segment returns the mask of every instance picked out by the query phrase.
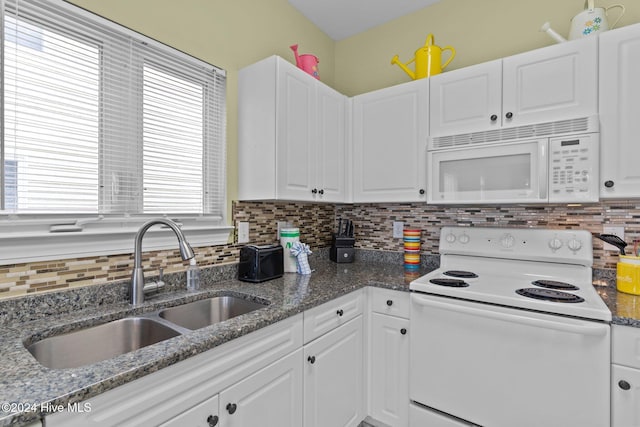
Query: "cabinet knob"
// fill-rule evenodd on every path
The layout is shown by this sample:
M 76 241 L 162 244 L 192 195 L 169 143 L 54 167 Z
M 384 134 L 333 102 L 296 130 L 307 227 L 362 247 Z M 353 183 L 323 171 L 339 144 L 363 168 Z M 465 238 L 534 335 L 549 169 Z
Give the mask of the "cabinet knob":
M 324 190 L 322 189 L 321 189 L 317 192 L 321 195 L 325 194 L 324 193 Z
M 610 188 L 614 187 L 614 181 L 608 180 L 604 182 L 604 186 L 607 188 Z
M 341 316 L 339 317 L 343 316 L 344 312 L 342 309 L 338 309 L 340 310 L 336 310 L 338 311 L 336 312 L 338 316 Z
M 407 331 L 406 328 L 402 328 L 400 331 L 400 332 L 402 335 L 406 335 Z
M 230 403 L 228 404 L 227 404 L 226 408 L 229 413 L 230 414 L 234 414 L 236 412 L 237 406 L 238 405 Z
M 629 390 L 631 387 L 630 383 L 624 380 L 620 380 L 618 383 L 619 387 L 623 390 Z
M 513 113 L 511 112 L 507 112 L 505 116 L 507 119 L 511 119 L 513 117 Z
M 309 363 L 314 364 L 316 359 L 315 356 L 309 356 L 308 359 L 307 359 Z
M 387 300 L 386 303 L 387 306 L 392 306 L 393 302 L 392 300 Z
M 209 415 L 206 421 L 207 421 L 209 427 L 214 427 L 218 424 L 219 418 L 218 416 L 210 415 Z
M 425 190 L 424 189 L 420 189 L 419 192 L 420 195 L 424 195 L 425 194 Z
M 493 122 L 497 121 L 498 116 L 494 114 L 490 116 L 490 120 Z
M 318 192 L 319 191 L 315 188 L 311 190 L 312 194 L 317 194 Z

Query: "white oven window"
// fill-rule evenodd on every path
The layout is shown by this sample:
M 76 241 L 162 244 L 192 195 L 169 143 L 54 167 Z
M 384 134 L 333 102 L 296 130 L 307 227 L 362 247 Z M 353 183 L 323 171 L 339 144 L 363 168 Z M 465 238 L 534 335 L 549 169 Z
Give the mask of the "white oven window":
M 547 139 L 530 141 L 520 141 L 512 143 L 489 145 L 471 148 L 432 151 L 428 153 L 431 178 L 428 184 L 428 203 L 491 203 L 514 202 L 547 202 Z
M 440 191 L 444 193 L 478 191 L 531 190 L 531 166 L 532 162 L 530 153 L 519 154 L 491 157 L 483 157 L 445 161 L 440 164 Z

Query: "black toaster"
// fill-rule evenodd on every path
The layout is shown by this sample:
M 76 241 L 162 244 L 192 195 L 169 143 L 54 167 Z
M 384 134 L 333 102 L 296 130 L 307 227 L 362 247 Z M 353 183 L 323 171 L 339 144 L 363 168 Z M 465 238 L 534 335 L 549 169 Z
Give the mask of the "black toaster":
M 283 257 L 283 246 L 275 244 L 273 245 L 249 245 L 245 246 L 240 249 L 240 255 L 238 275 L 238 279 L 242 281 L 253 282 L 261 282 L 276 278 L 282 277 L 284 268 Z

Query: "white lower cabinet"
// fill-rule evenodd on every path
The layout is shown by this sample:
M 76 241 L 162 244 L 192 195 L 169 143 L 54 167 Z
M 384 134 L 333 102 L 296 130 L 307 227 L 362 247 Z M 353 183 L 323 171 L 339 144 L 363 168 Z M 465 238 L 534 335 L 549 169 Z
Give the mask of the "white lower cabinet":
M 408 368 L 409 358 L 408 319 L 374 313 L 372 317 L 371 330 L 371 384 L 370 388 L 371 396 L 371 416 L 375 419 L 394 427 L 406 427 L 408 423 L 409 397 L 409 375 Z
M 635 369 L 613 364 L 612 369 L 612 427 L 640 427 L 640 369 Z
M 163 424 L 162 427 L 213 427 L 222 426 L 226 427 L 259 426 L 298 427 L 302 425 L 302 350 L 300 349 L 223 391 L 219 394 L 207 400 Z
M 220 393 L 220 412 L 221 426 L 226 427 L 261 426 L 298 427 L 302 425 L 303 414 L 302 409 L 303 364 L 302 359 L 302 348 L 297 351 Z
M 371 311 L 369 324 L 368 361 L 368 414 L 374 419 L 392 427 L 407 427 L 409 423 L 409 372 L 408 368 L 409 360 L 409 293 L 378 288 L 369 288 Z
M 363 320 L 361 314 L 355 318 L 306 345 L 304 351 L 305 368 L 304 377 L 304 427 L 355 427 L 364 419 L 363 354 Z
M 611 427 L 640 427 L 640 328 L 616 325 L 612 325 L 612 365 L 611 386 L 612 420 Z

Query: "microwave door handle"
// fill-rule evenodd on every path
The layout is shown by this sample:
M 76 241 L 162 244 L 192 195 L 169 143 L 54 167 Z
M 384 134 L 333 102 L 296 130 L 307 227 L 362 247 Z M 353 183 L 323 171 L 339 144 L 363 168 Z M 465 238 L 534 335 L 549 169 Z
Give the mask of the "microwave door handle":
M 540 199 L 544 200 L 548 200 L 548 165 L 549 161 L 548 154 L 548 140 L 546 139 L 538 144 L 538 170 L 539 192 Z

